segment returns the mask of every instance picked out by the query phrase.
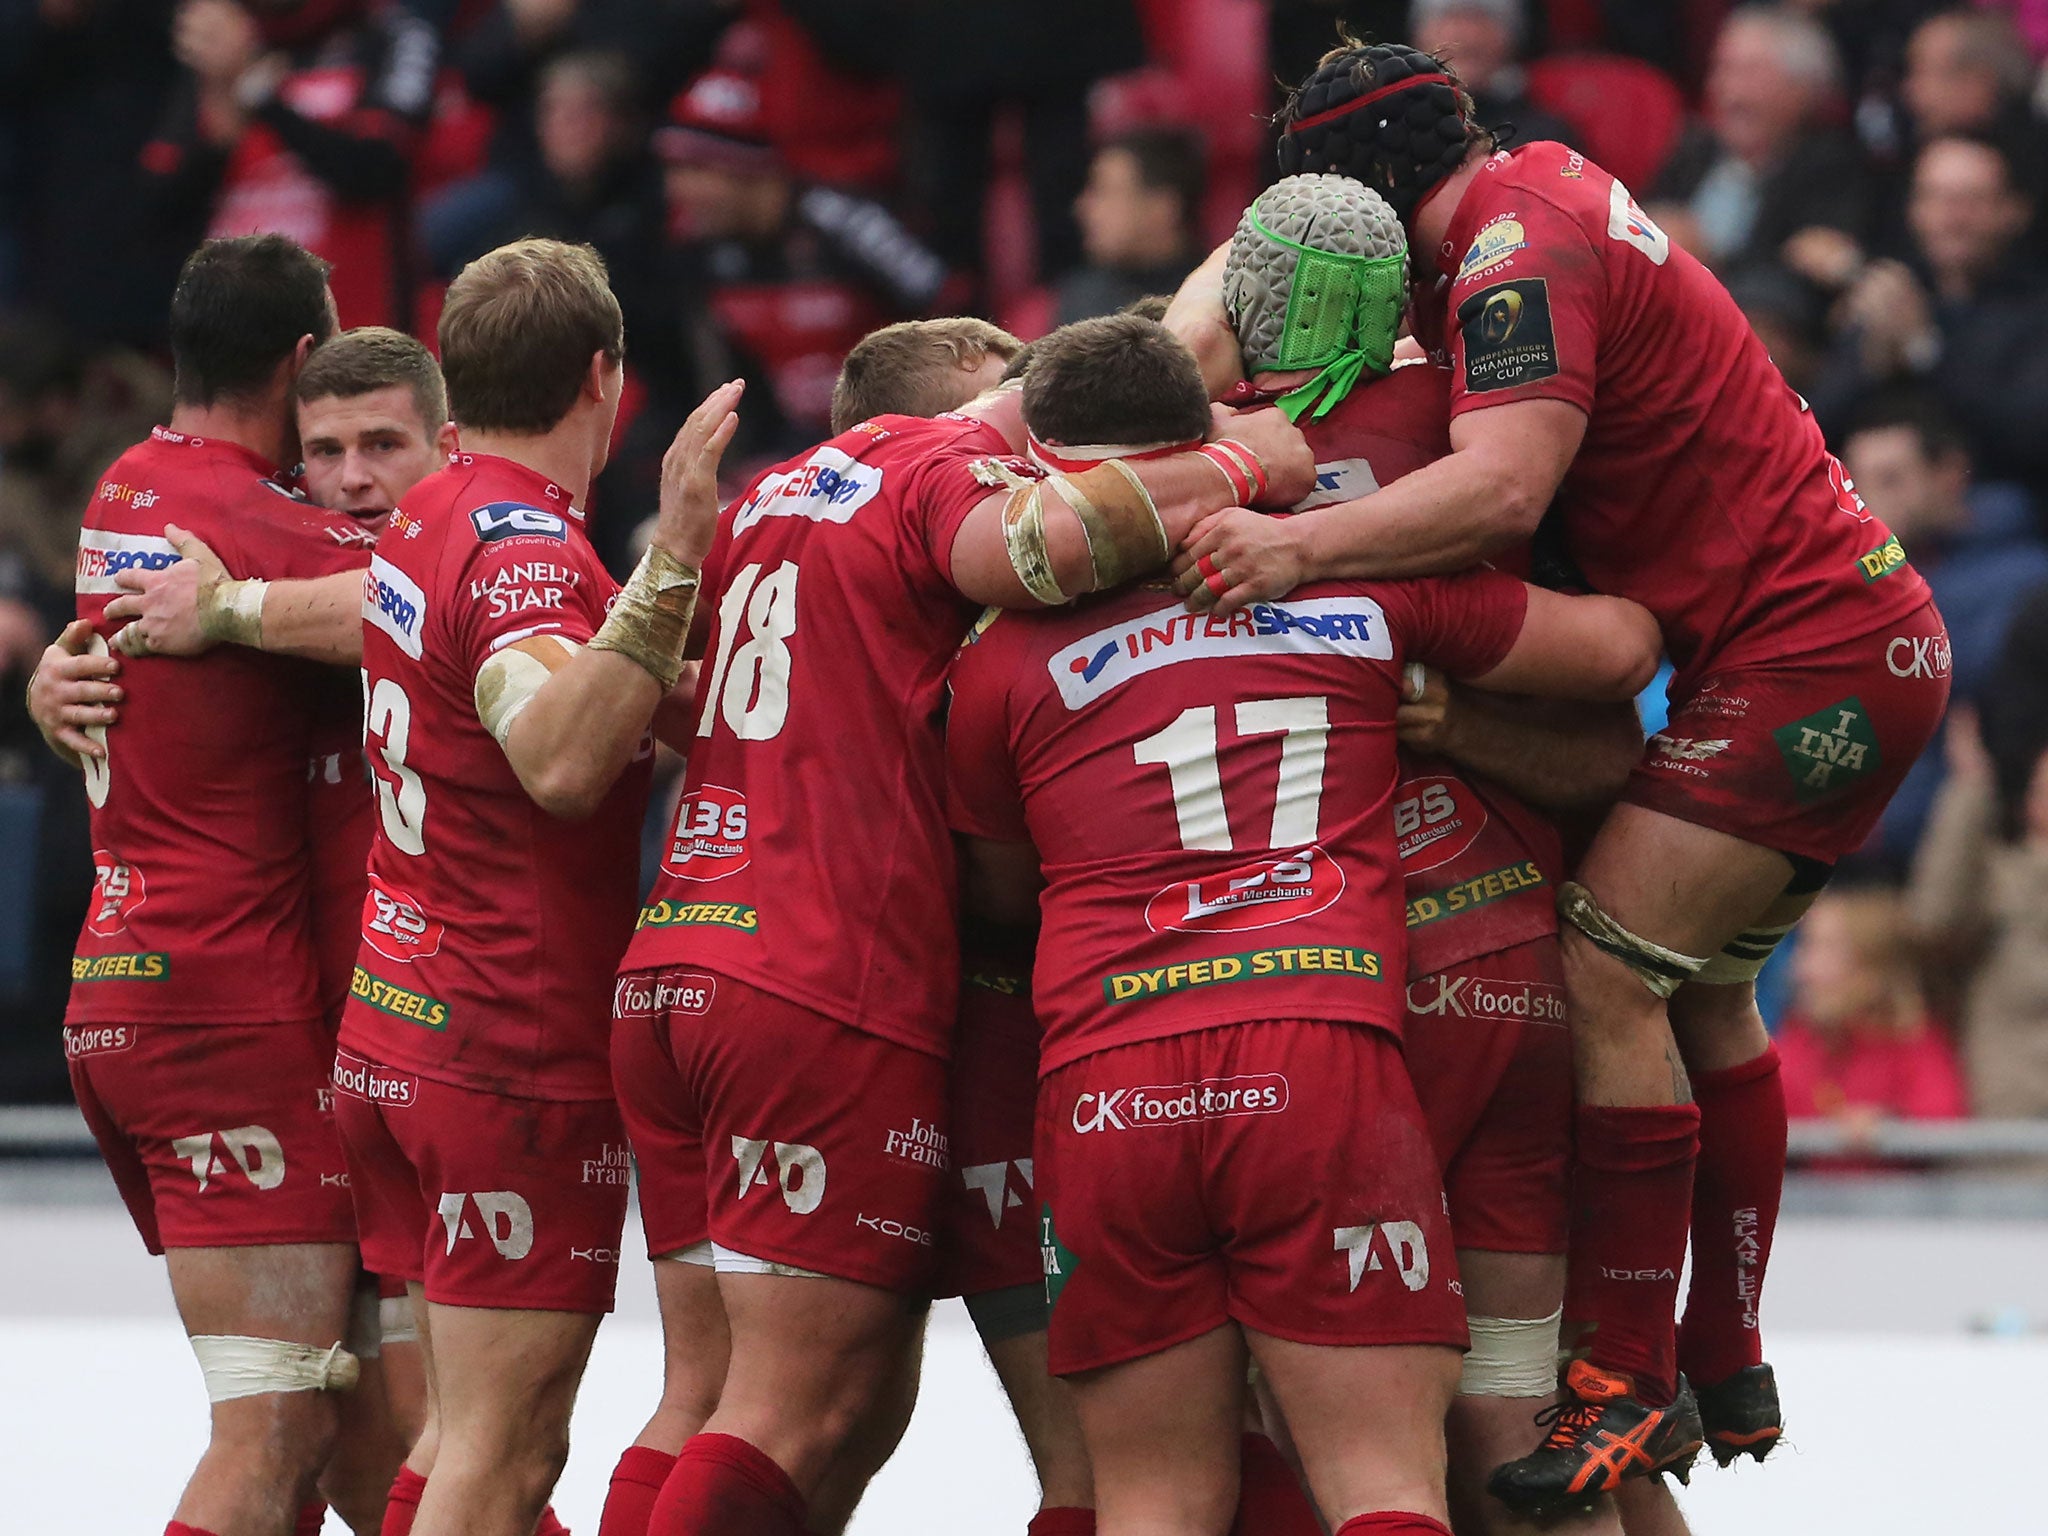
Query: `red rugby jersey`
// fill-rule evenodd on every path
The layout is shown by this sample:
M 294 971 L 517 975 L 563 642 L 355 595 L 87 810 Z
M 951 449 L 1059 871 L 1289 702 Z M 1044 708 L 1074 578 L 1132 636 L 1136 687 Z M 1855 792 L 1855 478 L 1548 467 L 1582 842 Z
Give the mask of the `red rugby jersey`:
M 1614 176 L 1560 144 L 1541 142 L 1492 156 L 1464 194 L 1435 260 L 1449 284 L 1442 318 L 1454 371 L 1452 413 L 1526 399 L 1562 399 L 1588 413 L 1586 436 L 1558 494 L 1570 553 L 1595 590 L 1635 599 L 1657 615 L 1683 690 L 1709 666 L 1751 662 L 1817 649 L 1885 627 L 1928 601 L 1928 591 L 1888 529 L 1863 506 L 1802 400 L 1787 385 L 1719 280 L 1651 223 Z
M 532 469 L 487 455 L 460 455 L 408 493 L 392 517 L 365 579 L 366 742 L 378 805 L 358 951 L 341 1043 L 373 1059 L 441 1081 L 516 1096 L 570 1100 L 609 1098 L 608 1046 L 613 973 L 631 928 L 637 882 L 638 827 L 651 773 L 652 738 L 591 816 L 575 823 L 550 817 L 526 795 L 502 749 L 476 717 L 473 680 L 486 658 L 505 646 L 543 633 L 582 643 L 595 634 L 616 591 L 564 492 Z
M 766 472 L 727 511 L 707 564 L 706 604 L 712 607 L 696 702 L 699 722 L 678 815 L 656 883 L 626 958 L 628 970 L 687 963 L 725 973 L 863 1031 L 933 1054 L 947 1054 L 957 1001 L 956 869 L 945 817 L 942 721 L 947 665 L 976 613 L 951 584 L 951 545 L 968 512 L 992 491 L 989 459 L 1032 474 L 993 427 L 951 413 L 932 419 L 880 416 Z
M 1032 990 L 1045 1032 L 1041 1072 L 1116 1044 L 1269 1018 L 1322 1018 L 1398 1029 L 1404 1011 L 1405 943 L 1390 807 L 1395 781 L 1394 719 L 1406 660 L 1422 660 L 1468 676 L 1497 666 L 1518 635 L 1527 603 L 1522 583 L 1494 571 L 1401 582 L 1319 582 L 1226 618 L 1188 613 L 1169 587 L 1149 583 L 1055 612 L 986 618 L 954 664 L 948 747 L 954 826 L 971 836 L 1035 843 L 1047 882 Z
M 193 660 L 149 657 L 124 660 L 121 721 L 108 732 L 108 758 L 86 768 L 97 883 L 75 951 L 68 1023 L 246 1024 L 305 1020 L 321 1014 L 309 914 L 308 795 L 319 744 L 356 720 L 356 702 L 324 690 L 323 667 L 225 645 Z M 179 558 L 162 531 L 173 521 L 203 539 L 236 574 L 273 578 L 321 576 L 360 565 L 366 555 L 352 519 L 320 509 L 281 483 L 257 454 L 237 445 L 158 429 L 107 469 L 84 516 L 76 575 L 77 613 L 110 637 L 103 615 L 124 569 L 161 570 Z

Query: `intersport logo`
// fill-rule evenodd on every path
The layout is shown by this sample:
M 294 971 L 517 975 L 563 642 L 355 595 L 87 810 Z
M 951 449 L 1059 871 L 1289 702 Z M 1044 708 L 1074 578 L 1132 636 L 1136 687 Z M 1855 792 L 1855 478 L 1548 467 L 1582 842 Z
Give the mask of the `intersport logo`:
M 1289 1102 L 1289 1082 L 1283 1074 L 1257 1074 L 1166 1086 L 1151 1086 L 1084 1091 L 1077 1096 L 1069 1120 L 1077 1134 L 1139 1129 L 1233 1116 L 1284 1112 Z

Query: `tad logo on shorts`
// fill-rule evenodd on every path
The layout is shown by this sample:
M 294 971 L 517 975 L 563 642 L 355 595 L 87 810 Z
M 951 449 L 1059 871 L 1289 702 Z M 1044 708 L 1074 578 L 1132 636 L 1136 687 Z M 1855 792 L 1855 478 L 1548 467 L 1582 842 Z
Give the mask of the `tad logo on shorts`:
M 1878 746 L 1867 711 L 1854 696 L 1775 730 L 1772 735 L 1793 778 L 1795 798 L 1803 804 L 1850 786 L 1877 770 L 1881 761 Z

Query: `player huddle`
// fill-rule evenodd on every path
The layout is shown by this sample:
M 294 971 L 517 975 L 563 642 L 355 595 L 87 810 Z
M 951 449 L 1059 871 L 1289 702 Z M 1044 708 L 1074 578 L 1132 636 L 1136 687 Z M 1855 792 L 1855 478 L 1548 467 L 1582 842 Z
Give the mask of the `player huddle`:
M 450 287 L 434 361 L 394 332 L 333 333 L 324 265 L 277 236 L 208 243 L 173 298 L 174 418 L 109 469 L 84 521 L 75 624 L 30 687 L 38 723 L 86 771 L 100 883 L 78 947 L 66 1040 L 79 1100 L 151 1251 L 162 1251 L 213 1402 L 213 1435 L 168 1533 L 255 1536 L 318 1528 L 326 1500 L 360 1533 L 548 1532 L 576 1386 L 621 1264 L 631 1167 L 665 1328 L 660 1402 L 615 1472 L 599 1536 L 836 1532 L 908 1423 L 929 1299 L 964 1294 L 1041 1475 L 1035 1533 L 1682 1531 L 1656 1473 L 1769 1452 L 1782 1424 L 1756 1321 L 1784 1161 L 1784 1108 L 1753 979 L 1935 730 L 1948 680 L 1890 666 L 1888 642 L 1943 634 L 1924 585 L 1860 501 L 1724 292 L 1597 166 L 1553 143 L 1499 152 L 1447 67 L 1410 49 L 1343 45 L 1288 104 L 1279 181 L 1166 311 L 1073 325 L 1027 347 L 980 321 L 924 321 L 875 333 L 846 360 L 829 441 L 762 474 L 721 511 L 715 479 L 741 390 L 717 389 L 677 434 L 646 553 L 623 587 L 596 560 L 582 518 L 619 410 L 624 328 L 591 252 L 529 239 L 480 257 Z M 657 740 L 687 759 L 653 889 L 635 913 L 638 837 Z M 1672 658 L 1672 724 L 1644 747 L 1629 700 Z

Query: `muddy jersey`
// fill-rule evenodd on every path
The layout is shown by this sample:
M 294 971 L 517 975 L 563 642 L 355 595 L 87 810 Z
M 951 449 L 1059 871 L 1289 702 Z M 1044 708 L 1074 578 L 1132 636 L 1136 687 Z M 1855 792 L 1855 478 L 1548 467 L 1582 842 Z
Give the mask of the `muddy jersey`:
M 600 1099 L 611 1097 L 607 1053 L 614 970 L 631 928 L 636 889 L 638 828 L 651 772 L 651 738 L 590 817 L 572 822 L 551 817 L 528 797 L 500 746 L 476 716 L 474 677 L 490 655 L 523 639 L 547 634 L 580 644 L 595 634 L 616 591 L 564 491 L 533 470 L 493 455 L 459 455 L 407 494 L 387 526 L 366 576 L 363 606 L 367 752 L 375 788 L 376 823 L 360 920 L 361 943 L 341 1032 L 342 1046 L 377 1062 L 464 1087 L 533 1098 Z
M 353 702 L 336 705 L 313 664 L 226 645 L 195 659 L 147 657 L 123 661 L 121 721 L 107 732 L 108 757 L 85 770 L 97 882 L 76 947 L 67 1023 L 251 1024 L 306 1020 L 320 1014 L 308 899 L 308 791 L 316 739 L 355 717 Z M 238 574 L 275 578 L 323 576 L 361 564 L 364 554 L 352 520 L 316 507 L 284 484 L 258 455 L 238 445 L 159 429 L 106 470 L 84 515 L 76 573 L 77 614 L 111 639 L 103 609 L 120 592 L 119 573 L 165 569 L 179 558 L 163 531 L 172 521 L 201 538 Z
M 1893 534 L 1864 507 L 1802 400 L 1788 386 L 1720 282 L 1649 220 L 1614 176 L 1559 143 L 1541 142 L 1492 156 L 1463 195 L 1436 258 L 1448 295 L 1421 301 L 1446 307 L 1423 325 L 1441 324 L 1453 369 L 1452 414 L 1535 398 L 1565 401 L 1587 415 L 1585 439 L 1557 494 L 1569 552 L 1595 590 L 1635 599 L 1657 616 L 1684 693 L 1706 668 L 1811 651 L 1875 631 L 1918 610 L 1929 594 Z
M 1516 579 L 1486 571 L 1414 581 L 1308 583 L 1279 603 L 1255 603 L 1231 617 L 1189 614 L 1170 589 L 1146 584 L 1053 613 L 986 618 L 954 664 L 948 750 L 954 826 L 973 837 L 1036 844 L 1046 882 L 1032 991 L 1044 1029 L 1042 1074 L 1095 1050 L 1225 1024 L 1277 1018 L 1340 1020 L 1398 1030 L 1404 1005 L 1405 941 L 1390 808 L 1395 782 L 1394 722 L 1404 664 L 1413 658 L 1468 676 L 1497 666 L 1520 631 L 1527 591 Z
M 732 976 L 847 1025 L 935 1055 L 947 1053 L 957 1001 L 956 862 L 945 819 L 942 720 L 947 665 L 976 613 L 950 583 L 952 542 L 966 516 L 996 485 L 989 460 L 1031 474 L 993 427 L 950 413 L 933 419 L 880 416 L 766 472 L 728 509 L 706 565 L 710 618 L 697 692 L 698 725 L 678 814 L 625 964 L 634 971 L 685 963 Z

